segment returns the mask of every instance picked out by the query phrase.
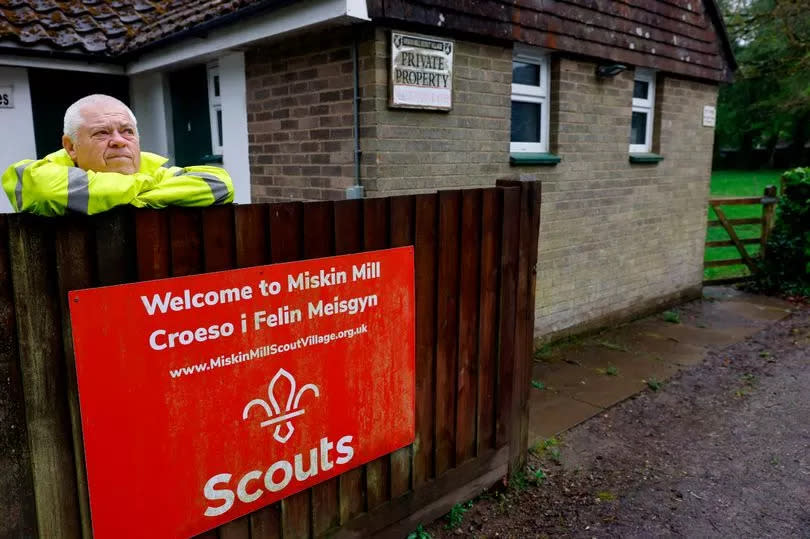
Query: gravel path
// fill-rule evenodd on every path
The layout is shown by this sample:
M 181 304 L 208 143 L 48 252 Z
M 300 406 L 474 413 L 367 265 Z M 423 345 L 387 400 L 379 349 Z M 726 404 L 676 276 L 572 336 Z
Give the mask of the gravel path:
M 449 528 L 447 517 L 426 528 L 433 537 L 739 537 L 810 538 L 810 309 L 803 308 L 742 342 L 722 350 L 711 351 L 704 363 L 681 372 L 656 391 L 647 391 L 586 422 L 533 452 L 526 480 L 514 482 L 519 487 L 483 495 Z

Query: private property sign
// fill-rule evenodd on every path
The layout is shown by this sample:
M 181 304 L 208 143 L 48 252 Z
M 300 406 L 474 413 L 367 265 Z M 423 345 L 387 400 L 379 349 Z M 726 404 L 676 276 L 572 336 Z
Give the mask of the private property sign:
M 187 537 L 203 532 L 410 444 L 414 438 L 414 273 L 412 246 L 387 250 L 70 292 L 69 296 L 94 537 L 98 538 Z
M 419 35 L 391 32 L 391 95 L 390 106 L 395 107 L 443 110 L 450 110 L 452 105 L 453 60 L 454 41 Z

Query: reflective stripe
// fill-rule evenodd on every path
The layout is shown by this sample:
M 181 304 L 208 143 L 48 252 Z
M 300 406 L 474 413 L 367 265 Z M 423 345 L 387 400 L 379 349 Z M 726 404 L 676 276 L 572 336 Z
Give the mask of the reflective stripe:
M 74 167 L 68 167 L 68 189 L 67 208 L 73 211 L 79 212 L 84 214 L 88 214 L 89 198 L 89 179 L 86 171 L 80 168 Z
M 209 173 L 201 172 L 180 172 L 175 174 L 175 176 L 192 176 L 202 178 L 208 185 L 211 190 L 214 197 L 214 204 L 219 204 L 224 202 L 230 194 L 226 183 L 214 175 Z
M 23 178 L 24 173 L 25 169 L 35 163 L 32 160 L 31 162 L 21 165 L 15 168 L 17 176 L 17 182 L 15 188 L 15 197 L 17 205 L 17 211 L 21 211 L 23 202 L 22 200 Z

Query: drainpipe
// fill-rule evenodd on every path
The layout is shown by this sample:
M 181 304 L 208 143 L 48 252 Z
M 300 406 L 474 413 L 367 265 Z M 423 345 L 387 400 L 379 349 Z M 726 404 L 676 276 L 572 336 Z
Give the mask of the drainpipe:
M 353 75 L 353 128 L 354 158 L 354 185 L 346 189 L 346 199 L 359 199 L 364 197 L 364 189 L 361 183 L 361 171 L 360 164 L 361 156 L 359 126 L 359 80 L 358 51 L 359 47 L 357 38 L 353 36 L 352 53 Z

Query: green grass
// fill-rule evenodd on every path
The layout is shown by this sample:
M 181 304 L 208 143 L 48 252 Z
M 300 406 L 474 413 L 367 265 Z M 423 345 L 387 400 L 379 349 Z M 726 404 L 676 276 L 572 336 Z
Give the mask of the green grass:
M 779 186 L 782 170 L 740 171 L 713 171 L 711 180 L 710 197 L 733 197 L 762 196 L 765 187 L 769 185 Z M 717 279 L 745 275 L 749 273 L 746 267 L 742 265 L 716 268 L 708 268 L 704 270 L 704 279 Z M 742 218 L 761 217 L 761 206 L 748 205 L 744 206 L 728 206 L 722 208 L 728 219 Z M 706 248 L 705 261 L 737 258 L 741 257 L 734 246 Z M 742 225 L 734 227 L 737 235 L 742 239 L 759 237 L 761 228 L 759 225 Z M 730 238 L 722 227 L 710 227 L 707 232 L 707 241 L 729 240 Z M 746 245 L 749 254 L 754 255 L 759 252 L 759 245 Z M 709 207 L 708 219 L 716 219 L 714 211 Z

